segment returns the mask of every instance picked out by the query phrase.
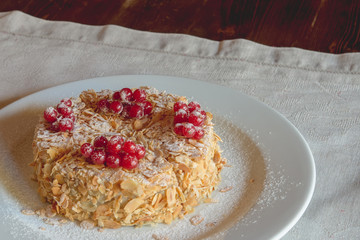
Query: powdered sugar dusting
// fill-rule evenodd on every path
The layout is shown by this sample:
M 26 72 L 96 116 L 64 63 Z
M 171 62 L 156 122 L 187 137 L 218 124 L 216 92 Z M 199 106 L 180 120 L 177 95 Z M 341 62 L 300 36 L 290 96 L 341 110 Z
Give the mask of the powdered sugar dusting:
M 36 191 L 36 183 L 31 182 L 32 169 L 26 165 L 31 162 L 32 158 L 31 146 L 33 130 L 39 117 L 33 113 L 42 111 L 40 109 L 22 112 L 21 124 L 25 127 L 14 137 L 14 132 L 5 129 L 3 137 L 0 141 L 0 148 L 2 156 L 0 163 L 0 173 L 2 185 L 0 187 L 0 204 L 6 207 L 0 208 L 0 214 L 2 221 L 6 220 L 9 232 L 14 239 L 68 239 L 72 238 L 81 239 L 151 239 L 155 236 L 171 239 L 200 239 L 206 237 L 221 238 L 229 227 L 233 226 L 238 220 L 247 213 L 254 215 L 259 213 L 249 209 L 256 203 L 264 207 L 271 205 L 272 201 L 286 195 L 276 191 L 281 191 L 282 182 L 286 181 L 281 172 L 273 172 L 267 168 L 269 160 L 260 150 L 259 144 L 253 141 L 257 137 L 252 133 L 245 132 L 224 118 L 214 115 L 215 130 L 223 140 L 221 147 L 223 151 L 223 156 L 228 159 L 228 167 L 223 170 L 221 185 L 212 194 L 215 203 L 205 203 L 199 206 L 193 214 L 188 215 L 182 220 L 178 220 L 169 225 L 159 224 L 153 227 L 147 226 L 141 228 L 125 227 L 115 230 L 107 229 L 101 232 L 95 229 L 85 230 L 76 223 L 71 222 L 65 225 L 47 224 L 48 220 L 44 220 L 35 215 L 24 215 L 21 211 L 25 209 L 37 209 L 44 207 Z M 15 129 L 19 122 L 15 123 L 11 119 L 5 123 L 1 123 L 8 129 Z M 195 216 L 200 216 L 205 219 L 197 225 L 191 224 L 190 219 Z M 252 224 L 246 217 L 237 224 Z M 12 140 L 5 143 L 4 139 L 11 137 Z M 222 192 L 218 191 L 225 188 L 229 190 Z

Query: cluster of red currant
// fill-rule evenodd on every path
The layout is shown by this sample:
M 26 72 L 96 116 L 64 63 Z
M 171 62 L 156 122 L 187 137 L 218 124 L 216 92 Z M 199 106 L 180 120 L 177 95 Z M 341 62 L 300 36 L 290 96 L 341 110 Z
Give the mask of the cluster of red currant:
M 132 169 L 137 167 L 139 160 L 145 156 L 146 151 L 144 146 L 135 143 L 129 140 L 125 141 L 121 136 L 115 135 L 108 140 L 105 136 L 99 136 L 95 138 L 93 144 L 89 143 L 83 143 L 80 149 L 82 155 L 87 158 L 89 162 L 96 165 L 100 165 L 104 164 L 111 168 L 117 168 L 122 167 L 126 169 Z
M 175 111 L 174 120 L 174 132 L 179 135 L 189 138 L 195 139 L 197 140 L 201 139 L 204 135 L 204 130 L 202 127 L 206 119 L 206 111 L 202 110 L 200 104 L 196 102 L 191 102 L 187 104 L 181 101 L 179 101 L 174 104 L 174 113 Z
M 75 120 L 75 116 L 73 113 L 72 106 L 73 104 L 71 100 L 67 98 L 65 98 L 57 105 L 56 109 L 53 107 L 48 107 L 44 112 L 44 118 L 47 122 L 51 123 L 51 129 L 58 132 L 59 131 L 63 132 L 70 131 L 73 129 Z
M 139 119 L 145 116 L 150 114 L 153 108 L 151 103 L 146 100 L 146 94 L 145 90 L 141 89 L 137 89 L 133 92 L 128 88 L 124 88 L 119 91 L 117 91 L 113 94 L 111 102 L 107 99 L 101 99 L 97 104 L 99 109 L 103 112 L 110 112 L 118 114 L 122 114 L 124 117 L 135 118 Z

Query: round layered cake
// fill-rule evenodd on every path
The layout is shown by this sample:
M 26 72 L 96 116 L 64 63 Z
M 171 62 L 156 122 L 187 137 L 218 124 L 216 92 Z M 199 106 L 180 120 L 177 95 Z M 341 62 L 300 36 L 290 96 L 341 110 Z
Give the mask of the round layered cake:
M 220 182 L 220 172 L 226 161 L 221 157 L 218 142 L 221 138 L 214 132 L 211 113 L 206 112 L 203 119 L 197 104 L 189 103 L 186 98 L 177 96 L 148 87 L 140 87 L 141 95 L 137 104 L 121 91 L 104 90 L 99 92 L 88 90 L 81 93 L 79 97 L 62 100 L 59 105 L 47 109 L 36 127 L 33 144 L 35 177 L 38 182 L 40 195 L 48 202 L 52 204 L 53 210 L 71 220 L 90 222 L 97 226 L 107 228 L 116 228 L 123 226 L 163 223 L 169 224 L 174 220 L 194 211 L 194 207 L 203 202 L 209 201 L 211 193 Z M 118 149 L 109 147 L 110 139 L 122 139 Z M 134 152 L 128 147 L 132 144 L 142 149 L 143 153 Z M 108 143 L 101 146 L 98 139 L 105 139 Z M 128 146 L 123 142 L 132 142 Z M 136 93 L 133 88 L 130 93 Z

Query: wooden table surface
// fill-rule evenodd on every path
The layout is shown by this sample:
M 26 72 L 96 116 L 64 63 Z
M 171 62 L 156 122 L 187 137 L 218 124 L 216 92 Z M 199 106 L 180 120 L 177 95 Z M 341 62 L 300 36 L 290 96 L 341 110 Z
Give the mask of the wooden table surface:
M 33 16 L 50 20 L 62 20 L 94 25 L 114 24 L 134 29 L 156 32 L 171 33 L 183 33 L 209 39 L 218 40 L 241 38 L 247 39 L 270 46 L 287 47 L 297 47 L 310 50 L 333 53 L 360 52 L 360 0 L 339 0 L 335 1 L 321 0 L 205 0 L 110 0 L 0 0 L 0 11 L 20 10 Z

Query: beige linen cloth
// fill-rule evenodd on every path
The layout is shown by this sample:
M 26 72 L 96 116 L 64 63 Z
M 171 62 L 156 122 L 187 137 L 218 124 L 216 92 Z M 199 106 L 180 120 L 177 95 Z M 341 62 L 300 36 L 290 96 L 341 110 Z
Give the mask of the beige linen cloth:
M 326 54 L 292 48 L 280 48 L 268 47 L 245 40 L 236 40 L 217 42 L 184 35 L 151 33 L 131 30 L 117 26 L 89 26 L 66 22 L 54 22 L 41 20 L 16 11 L 0 13 L 0 108 L 31 93 L 64 83 L 96 77 L 129 74 L 144 74 L 167 75 L 191 78 L 214 83 L 238 90 L 263 102 L 280 112 L 298 128 L 309 144 L 315 159 L 317 170 L 317 182 L 313 198 L 305 213 L 293 229 L 288 232 L 283 239 L 360 239 L 360 54 L 356 53 L 338 55 Z

